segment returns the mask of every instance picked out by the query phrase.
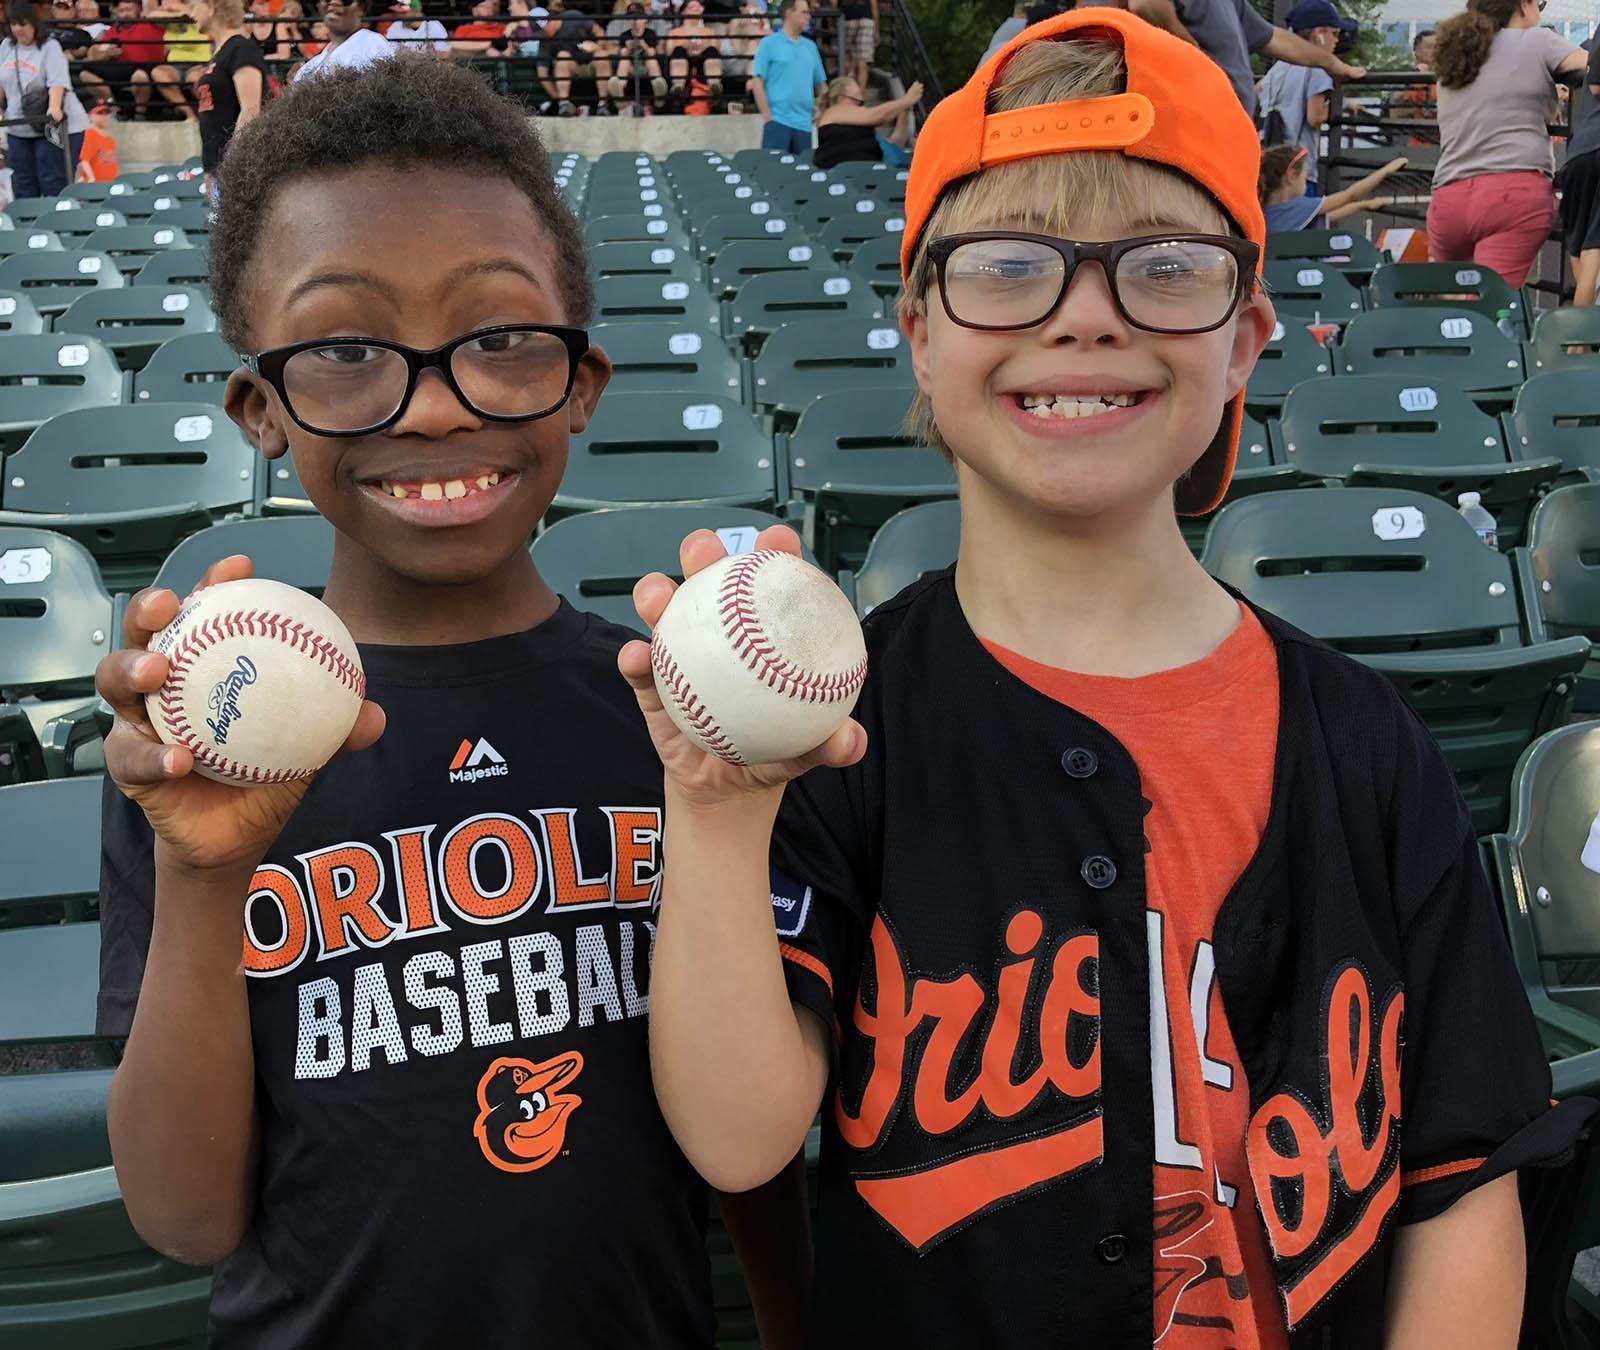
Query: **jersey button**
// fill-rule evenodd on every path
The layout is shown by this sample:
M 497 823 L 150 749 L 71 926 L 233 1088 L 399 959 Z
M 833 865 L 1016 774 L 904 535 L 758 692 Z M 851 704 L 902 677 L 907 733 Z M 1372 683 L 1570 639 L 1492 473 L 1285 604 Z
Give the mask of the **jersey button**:
M 1117 871 L 1114 863 L 1107 857 L 1100 855 L 1093 855 L 1084 860 L 1080 870 L 1083 878 L 1093 889 L 1104 889 L 1112 885 L 1116 879 Z
M 1105 1264 L 1112 1265 L 1121 1263 L 1127 1255 L 1127 1241 L 1124 1235 L 1117 1233 L 1111 1233 L 1102 1237 L 1097 1244 L 1096 1250 L 1099 1260 Z
M 1062 759 L 1062 767 L 1069 776 L 1075 779 L 1086 779 L 1094 775 L 1098 768 L 1098 756 L 1091 750 L 1081 747 L 1074 747 L 1064 752 Z

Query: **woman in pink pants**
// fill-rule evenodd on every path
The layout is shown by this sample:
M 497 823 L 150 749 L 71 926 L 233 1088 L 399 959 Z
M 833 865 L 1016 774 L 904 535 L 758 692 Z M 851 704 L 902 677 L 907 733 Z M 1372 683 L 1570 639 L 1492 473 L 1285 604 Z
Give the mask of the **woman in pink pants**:
M 1539 26 L 1542 0 L 1469 0 L 1467 11 L 1440 24 L 1437 35 L 1438 116 L 1441 146 L 1427 222 L 1431 258 L 1441 261 L 1470 261 L 1496 270 L 1514 288 L 1522 285 L 1551 229 L 1556 214 L 1549 123 L 1556 115 L 1556 80 L 1569 80 L 1584 71 L 1588 54 L 1558 34 Z

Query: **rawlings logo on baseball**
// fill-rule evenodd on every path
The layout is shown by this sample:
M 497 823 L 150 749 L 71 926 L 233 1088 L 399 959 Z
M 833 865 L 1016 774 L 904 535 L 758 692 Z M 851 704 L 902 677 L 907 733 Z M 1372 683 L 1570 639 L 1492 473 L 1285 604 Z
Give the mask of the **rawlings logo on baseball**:
M 786 551 L 766 550 L 726 557 L 684 581 L 656 626 L 651 646 L 654 681 L 668 715 L 684 734 L 704 750 L 736 765 L 760 764 L 793 758 L 819 746 L 849 717 L 865 678 L 868 661 L 859 621 L 844 594 L 816 568 Z
M 234 670 L 223 680 L 213 687 L 208 704 L 215 715 L 207 719 L 215 744 L 225 745 L 230 726 L 241 714 L 238 699 L 242 689 L 257 682 L 257 668 L 248 657 L 240 655 Z
M 171 624 L 153 639 L 149 649 L 167 658 L 170 667 L 162 688 L 145 699 L 152 726 L 161 741 L 189 749 L 197 773 L 227 783 L 264 784 L 308 779 L 338 750 L 354 726 L 366 687 L 356 645 L 340 619 L 318 599 L 283 583 L 255 578 L 213 585 L 188 597 Z

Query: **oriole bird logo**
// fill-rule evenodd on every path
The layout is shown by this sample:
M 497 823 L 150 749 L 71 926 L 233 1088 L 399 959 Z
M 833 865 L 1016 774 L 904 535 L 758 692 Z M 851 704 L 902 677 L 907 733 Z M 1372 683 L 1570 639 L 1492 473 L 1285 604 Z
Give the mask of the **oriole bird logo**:
M 583 1099 L 574 1092 L 560 1090 L 579 1075 L 584 1065 L 580 1052 L 565 1052 L 538 1064 L 522 1058 L 504 1057 L 495 1060 L 480 1079 L 477 1090 L 479 1113 L 473 1130 L 487 1160 L 498 1169 L 515 1172 L 536 1171 L 562 1152 L 568 1120 Z

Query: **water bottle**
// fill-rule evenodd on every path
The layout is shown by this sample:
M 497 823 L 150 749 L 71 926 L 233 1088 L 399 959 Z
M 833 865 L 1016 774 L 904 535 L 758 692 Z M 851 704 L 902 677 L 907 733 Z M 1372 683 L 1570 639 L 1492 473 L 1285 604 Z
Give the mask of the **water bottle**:
M 1497 311 L 1497 320 L 1496 325 L 1500 333 L 1509 340 L 1515 342 L 1519 340 L 1517 332 L 1513 319 L 1513 311 L 1508 308 L 1503 308 Z
M 1498 549 L 1498 533 L 1496 519 L 1481 503 L 1481 497 L 1479 492 L 1462 492 L 1458 497 L 1458 510 L 1460 515 L 1475 531 L 1482 542 L 1492 549 Z

